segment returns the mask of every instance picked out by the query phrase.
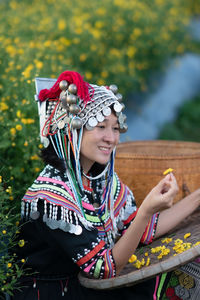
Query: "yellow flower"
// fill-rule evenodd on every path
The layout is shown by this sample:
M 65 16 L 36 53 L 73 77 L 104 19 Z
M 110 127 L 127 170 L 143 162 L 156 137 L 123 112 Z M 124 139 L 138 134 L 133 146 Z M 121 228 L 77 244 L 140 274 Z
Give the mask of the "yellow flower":
M 39 144 L 38 148 L 39 146 L 39 149 L 43 149 L 43 144 Z
M 85 61 L 87 57 L 87 55 L 85 54 L 81 54 L 79 58 L 81 62 Z
M 24 143 L 25 148 L 26 147 L 28 146 L 28 142 L 26 140 Z
M 8 263 L 7 266 L 9 268 L 13 267 L 12 266 L 12 263 Z
M 3 102 L 1 102 L 0 105 L 0 110 L 5 111 L 9 109 L 7 108 L 9 108 L 7 104 Z
M 133 254 L 130 258 L 129 261 L 129 263 L 132 263 L 136 261 L 137 260 L 137 256 Z
M 65 20 L 64 19 L 60 19 L 62 20 L 59 20 L 58 25 L 58 29 L 62 31 L 63 30 L 66 28 L 66 24 L 67 25 Z
M 16 129 L 15 128 L 11 128 L 10 131 L 10 132 L 13 137 L 16 133 Z
M 171 168 L 166 169 L 163 173 L 163 175 L 167 175 L 167 174 L 172 172 L 174 170 Z
M 25 259 L 21 259 L 21 262 L 24 263 L 25 261 Z
M 191 233 L 187 233 L 184 235 L 184 239 L 186 239 L 191 236 Z
M 150 262 L 150 258 L 148 257 L 147 259 L 146 266 L 149 266 Z
M 8 231 L 4 230 L 1 232 L 5 235 L 7 232 Z
M 2 183 L 2 176 L 0 176 L 0 183 Z
M 25 245 L 25 241 L 22 239 L 21 241 L 20 239 L 18 243 L 19 247 L 23 247 Z
M 148 256 L 148 252 L 145 252 L 144 256 L 145 254 L 146 258 Z
M 21 131 L 22 129 L 22 125 L 18 124 L 16 126 L 16 130 Z
M 140 269 L 141 267 L 142 266 L 140 261 L 138 259 L 134 265 L 137 269 Z
M 36 167 L 35 166 L 35 170 L 34 168 L 35 172 L 39 172 L 40 170 L 40 168 Z

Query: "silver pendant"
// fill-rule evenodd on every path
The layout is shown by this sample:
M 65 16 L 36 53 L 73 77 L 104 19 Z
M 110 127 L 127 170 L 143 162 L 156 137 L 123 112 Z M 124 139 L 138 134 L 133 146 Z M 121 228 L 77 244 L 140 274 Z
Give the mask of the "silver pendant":
M 117 112 L 121 112 L 122 110 L 122 105 L 118 102 L 116 102 L 113 107 L 116 113 Z
M 49 142 L 50 143 L 48 138 L 44 137 L 42 142 L 45 148 L 47 148 L 49 146 Z
M 57 220 L 51 219 L 49 221 L 49 225 L 48 226 L 52 229 L 54 230 L 58 228 L 58 224 Z
M 32 211 L 30 214 L 30 218 L 34 220 L 37 220 L 40 216 L 40 212 L 38 211 Z
M 89 131 L 93 130 L 93 127 L 92 127 L 87 123 L 85 126 L 88 131 L 89 129 Z
M 98 122 L 103 122 L 104 121 L 104 117 L 102 113 L 100 112 L 96 114 L 96 118 Z
M 111 114 L 111 110 L 110 107 L 105 107 L 102 111 L 104 116 L 109 116 Z
M 47 214 L 44 214 L 43 217 L 43 222 L 45 222 L 46 224 L 47 218 Z
M 88 124 L 89 126 L 94 127 L 98 124 L 96 123 L 98 123 L 96 118 L 95 117 L 91 117 L 90 119 L 89 117 Z
M 64 120 L 60 120 L 62 121 L 59 121 L 58 126 L 59 129 L 63 129 L 65 125 L 65 124 Z
M 80 225 L 76 225 L 75 228 L 75 233 L 74 231 L 75 235 L 80 235 L 82 232 L 82 227 Z

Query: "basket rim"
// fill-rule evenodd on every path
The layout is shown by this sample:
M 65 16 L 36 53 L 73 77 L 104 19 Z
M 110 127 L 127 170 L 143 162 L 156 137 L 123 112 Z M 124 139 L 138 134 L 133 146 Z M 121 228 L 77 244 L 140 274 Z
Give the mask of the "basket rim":
M 198 142 L 179 141 L 163 140 L 145 140 L 141 141 L 136 141 L 122 142 L 117 145 L 116 152 L 116 158 L 118 159 L 122 158 L 131 159 L 154 159 L 159 160 L 168 159 L 172 160 L 193 159 L 199 159 L 200 157 L 200 143 Z M 198 150 L 197 151 L 196 153 L 185 153 L 181 154 L 179 153 L 169 154 L 165 153 L 163 154 L 159 152 L 155 154 L 142 153 L 138 153 L 130 152 L 130 150 L 126 150 L 126 146 L 130 146 L 129 145 L 134 147 L 134 145 L 137 146 L 142 146 L 146 147 L 149 146 L 147 145 L 152 146 L 156 149 L 156 148 L 160 148 L 160 146 L 168 147 L 169 148 L 173 146 L 173 147 L 177 145 L 179 149 L 187 147 L 188 149 Z M 120 152 L 121 149 L 123 149 L 123 152 Z M 189 149 L 188 146 L 189 146 L 191 147 Z

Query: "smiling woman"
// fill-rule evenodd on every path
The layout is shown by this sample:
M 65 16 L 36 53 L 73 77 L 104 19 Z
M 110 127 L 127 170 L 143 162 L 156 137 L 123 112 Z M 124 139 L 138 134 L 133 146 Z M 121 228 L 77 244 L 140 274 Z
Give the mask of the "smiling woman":
M 178 190 L 176 180 L 172 173 L 164 177 L 145 198 L 141 206 L 137 209 L 134 197 L 131 191 L 119 178 L 114 170 L 115 149 L 118 142 L 120 133 L 127 131 L 126 118 L 123 112 L 122 96 L 118 93 L 116 85 L 106 86 L 99 86 L 85 82 L 79 73 L 65 71 L 56 80 L 36 79 L 37 99 L 39 108 L 41 141 L 45 147 L 42 153 L 46 166 L 23 197 L 21 214 L 23 226 L 19 236 L 19 240 L 25 240 L 24 247 L 17 250 L 17 255 L 22 259 L 26 258 L 26 267 L 31 269 L 31 275 L 20 280 L 21 289 L 15 292 L 12 299 L 16 300 L 35 299 L 103 299 L 151 299 L 158 281 L 153 278 L 145 283 L 145 290 L 142 284 L 131 287 L 102 291 L 95 290 L 81 286 L 77 275 L 81 271 L 87 276 L 98 279 L 105 279 L 117 276 L 124 267 L 140 242 L 146 244 L 151 242 L 154 237 L 163 234 L 197 207 L 200 201 L 199 192 L 183 200 L 187 210 L 174 207 L 170 208 Z M 40 89 L 39 81 L 52 83 L 50 89 Z M 168 225 L 169 213 L 174 217 Z M 177 210 L 181 211 L 178 217 Z

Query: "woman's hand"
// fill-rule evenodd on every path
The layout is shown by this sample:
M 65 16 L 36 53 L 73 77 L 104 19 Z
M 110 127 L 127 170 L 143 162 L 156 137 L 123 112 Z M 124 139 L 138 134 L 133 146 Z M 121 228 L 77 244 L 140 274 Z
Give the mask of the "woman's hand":
M 174 197 L 175 197 L 178 191 L 178 186 L 175 177 L 172 173 L 170 173 L 163 178 L 150 192 L 146 197 L 141 205 L 139 209 L 139 212 L 145 214 L 145 215 L 150 217 L 151 216 L 155 213 L 160 211 L 164 209 L 170 208 L 172 206 Z

